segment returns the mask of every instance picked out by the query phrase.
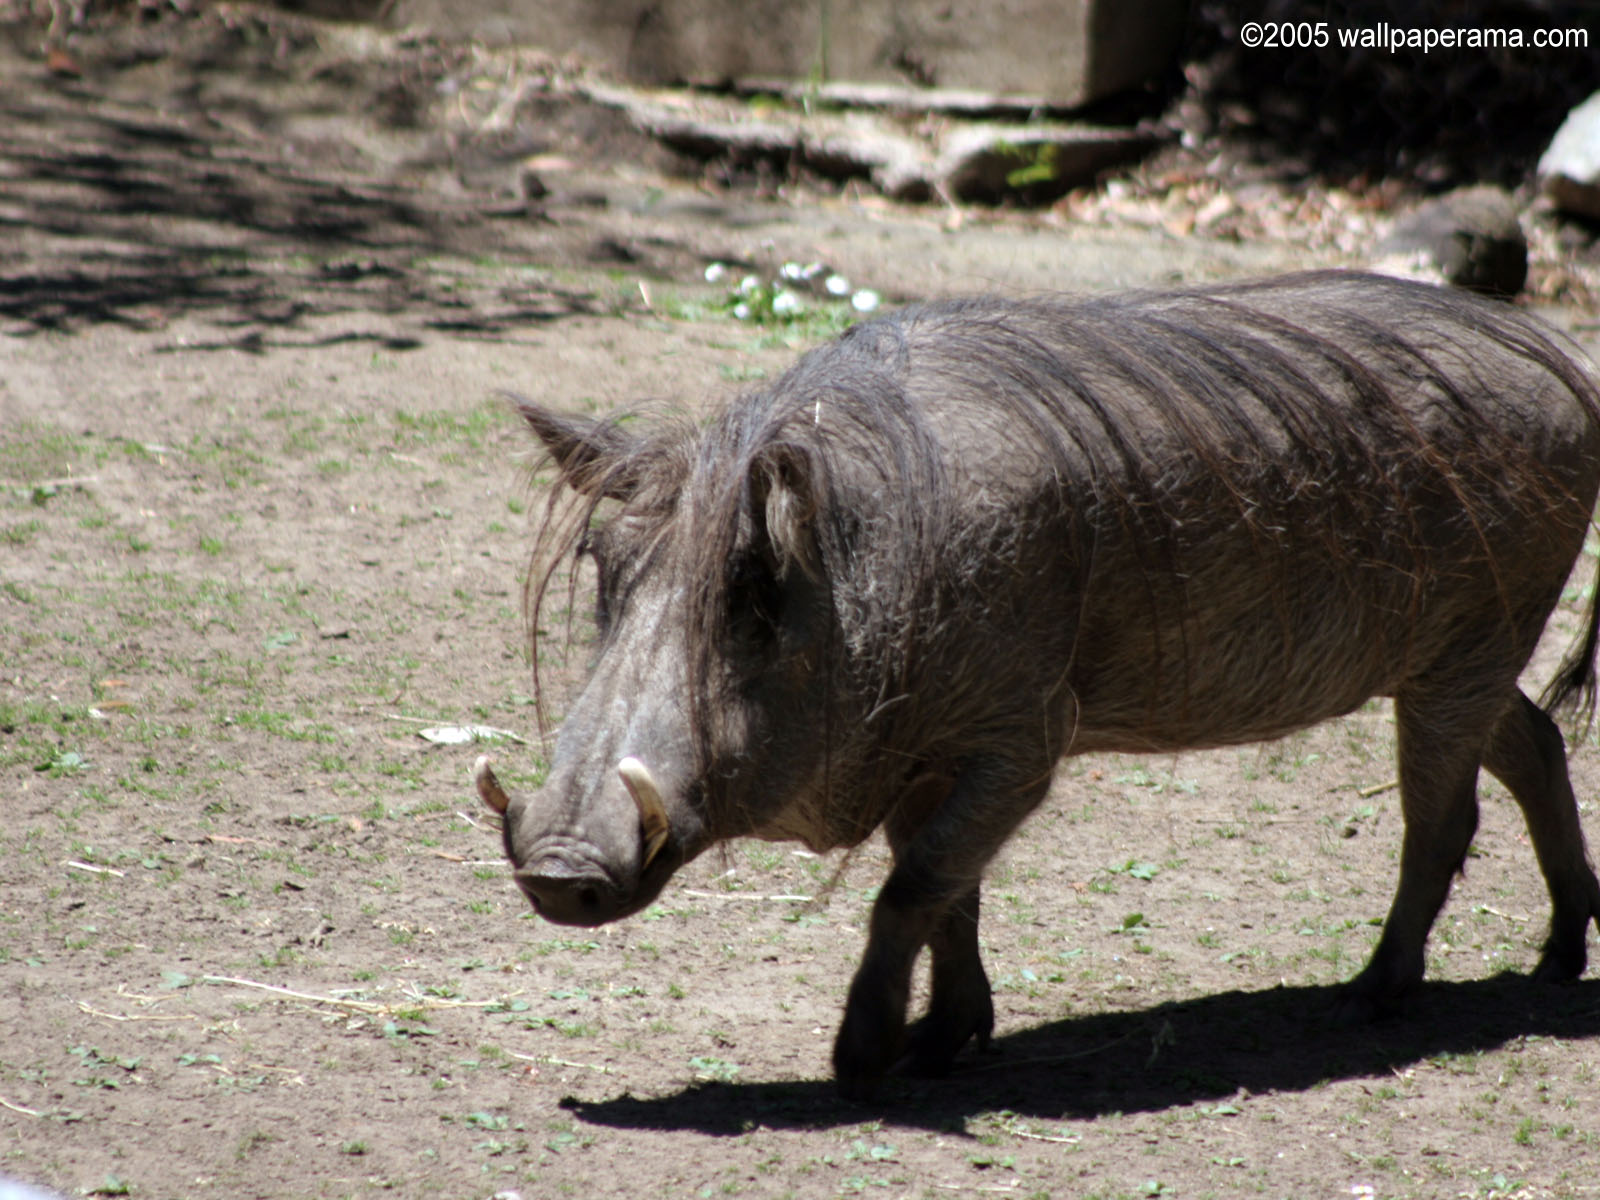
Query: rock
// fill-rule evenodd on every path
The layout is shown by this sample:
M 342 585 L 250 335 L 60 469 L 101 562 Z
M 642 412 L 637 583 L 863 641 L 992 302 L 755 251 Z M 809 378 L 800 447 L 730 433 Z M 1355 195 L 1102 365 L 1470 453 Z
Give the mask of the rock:
M 578 86 L 583 99 L 625 113 L 637 129 L 682 153 L 703 159 L 766 160 L 781 164 L 796 163 L 834 179 L 867 178 L 885 194 L 901 200 L 924 200 L 935 194 L 952 201 L 994 203 L 1013 198 L 1029 204 L 1046 203 L 1089 181 L 1103 168 L 1138 157 L 1156 145 L 1160 136 L 1150 130 L 1042 122 L 1010 124 L 944 119 L 937 142 L 897 128 L 895 123 L 863 114 L 770 109 L 758 116 L 749 106 L 692 93 L 625 88 L 591 81 Z
M 1597 92 L 1569 113 L 1540 159 L 1538 171 L 1544 191 L 1562 211 L 1593 219 L 1600 219 L 1600 92 Z
M 918 143 L 910 138 L 875 127 L 869 123 L 853 123 L 842 128 L 808 134 L 803 141 L 804 159 L 808 166 L 822 174 L 837 178 L 865 175 L 886 195 L 903 200 L 925 200 L 930 192 L 931 159 Z
M 833 178 L 869 178 L 884 193 L 899 199 L 924 200 L 931 191 L 932 156 L 920 141 L 885 128 L 882 122 L 856 116 L 777 114 L 770 119 L 755 118 L 743 105 L 720 105 L 703 98 L 693 103 L 680 94 L 644 92 L 592 83 L 581 90 L 587 100 L 625 112 L 636 128 L 676 150 L 698 158 L 765 159 L 780 163 L 798 161 L 820 174 Z
M 1378 246 L 1374 268 L 1389 274 L 1448 284 L 1491 295 L 1509 297 L 1519 292 L 1527 276 L 1527 245 L 1512 196 L 1495 186 L 1478 186 L 1459 189 L 1425 203 L 1400 219 Z
M 934 187 L 950 199 L 992 204 L 1014 196 L 1029 203 L 1045 203 L 1090 180 L 1100 169 L 1144 155 L 1158 141 L 1153 134 L 1140 130 L 1074 125 L 1017 125 L 975 124 L 953 129 L 945 138 L 933 170 Z

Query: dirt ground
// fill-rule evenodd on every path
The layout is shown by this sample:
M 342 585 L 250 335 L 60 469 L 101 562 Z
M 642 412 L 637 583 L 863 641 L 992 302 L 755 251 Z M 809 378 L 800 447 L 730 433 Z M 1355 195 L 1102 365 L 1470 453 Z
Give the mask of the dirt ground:
M 519 590 L 539 488 L 502 387 L 597 410 L 651 395 L 694 405 L 776 372 L 839 316 L 759 328 L 730 318 L 709 262 L 769 274 L 783 262 L 820 259 L 888 300 L 984 289 L 1083 288 L 1231 276 L 1342 260 L 1296 236 L 1235 242 L 1010 214 L 910 208 L 783 179 L 731 189 L 700 179 L 602 111 L 552 102 L 536 82 L 563 65 L 218 9 L 209 17 L 77 40 L 49 65 L 26 29 L 0 40 L 0 1014 L 0 1174 L 71 1194 L 176 1197 L 512 1196 L 1537 1197 L 1600 1194 L 1600 982 L 1536 989 L 1521 977 L 1536 959 L 1547 901 L 1514 805 L 1488 781 L 1476 849 L 1431 942 L 1430 981 L 1406 1016 L 1352 1032 L 1327 1022 L 1333 996 L 1374 944 L 1397 870 L 1392 721 L 1382 704 L 1272 746 L 1160 760 L 1076 759 L 988 881 L 983 943 L 998 1008 L 997 1054 L 965 1056 L 949 1081 L 891 1081 L 870 1106 L 839 1102 L 827 1074 L 830 1042 L 886 855 L 876 842 L 838 868 L 788 845 L 738 844 L 693 864 L 643 916 L 592 933 L 539 924 L 514 890 L 468 778 L 480 745 L 434 745 L 423 728 L 485 724 L 529 740 L 493 746 L 503 779 L 531 787 L 540 769 Z M 1543 679 L 1579 625 L 1576 589 L 1531 673 Z M 1579 795 L 1600 794 L 1600 756 L 1591 738 L 1573 752 Z M 1592 313 L 1549 312 L 1597 349 Z

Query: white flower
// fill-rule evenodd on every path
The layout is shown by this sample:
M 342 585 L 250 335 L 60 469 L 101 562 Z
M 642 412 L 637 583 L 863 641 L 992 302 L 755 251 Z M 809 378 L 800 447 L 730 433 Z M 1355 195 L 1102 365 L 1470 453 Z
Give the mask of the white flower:
M 800 312 L 803 307 L 798 295 L 783 289 L 774 297 L 772 305 L 773 312 L 778 315 L 788 315 Z
M 745 276 L 740 282 L 737 290 L 742 294 L 748 295 L 758 290 L 761 285 L 760 279 L 755 274 L 750 274 Z
M 825 288 L 830 295 L 842 297 L 851 291 L 851 285 L 848 279 L 838 274 L 832 274 L 825 280 Z
M 876 292 L 869 289 L 861 289 L 854 294 L 851 299 L 852 306 L 856 311 L 864 313 L 871 312 L 877 309 L 881 303 L 881 296 Z
M 734 307 L 732 316 L 741 321 L 750 319 L 751 313 L 750 306 L 746 303 L 741 302 Z
M 706 267 L 704 273 L 705 282 L 715 283 L 723 279 L 727 274 L 727 268 L 725 264 L 716 261 Z

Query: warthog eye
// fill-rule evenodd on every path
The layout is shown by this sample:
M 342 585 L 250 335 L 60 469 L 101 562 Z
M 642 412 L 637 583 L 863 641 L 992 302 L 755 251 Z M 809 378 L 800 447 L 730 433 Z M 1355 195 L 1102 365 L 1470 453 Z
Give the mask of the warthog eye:
M 732 563 L 728 591 L 728 615 L 730 630 L 736 637 L 766 644 L 774 641 L 783 615 L 785 597 L 783 585 L 773 572 L 770 565 L 762 556 L 753 553 L 738 556 Z

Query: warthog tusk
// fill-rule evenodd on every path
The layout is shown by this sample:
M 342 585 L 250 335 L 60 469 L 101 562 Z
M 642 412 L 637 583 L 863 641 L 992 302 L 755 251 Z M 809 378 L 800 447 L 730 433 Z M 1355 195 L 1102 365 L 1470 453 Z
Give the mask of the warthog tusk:
M 641 872 L 647 868 L 666 843 L 670 826 L 658 785 L 643 762 L 631 755 L 620 760 L 616 770 L 639 811 L 645 846 Z
M 475 760 L 474 777 L 478 793 L 488 808 L 504 816 L 511 799 L 500 783 L 492 770 L 488 756 L 484 755 Z

